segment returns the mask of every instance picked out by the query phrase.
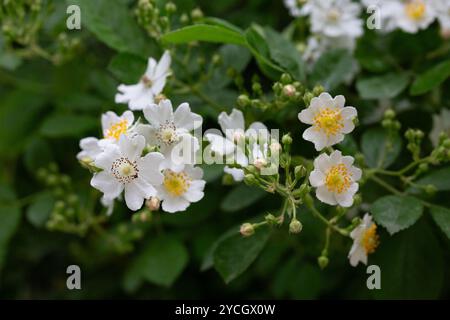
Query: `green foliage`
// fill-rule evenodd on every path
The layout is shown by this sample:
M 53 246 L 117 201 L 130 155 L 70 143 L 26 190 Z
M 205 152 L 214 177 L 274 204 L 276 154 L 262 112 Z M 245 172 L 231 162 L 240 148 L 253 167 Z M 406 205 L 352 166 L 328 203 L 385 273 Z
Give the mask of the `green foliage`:
M 412 95 L 421 95 L 426 93 L 435 88 L 441 84 L 450 77 L 450 60 L 438 64 L 418 76 L 412 85 L 410 91 Z
M 439 206 L 434 206 L 430 208 L 431 214 L 433 218 L 436 223 L 447 236 L 449 239 L 450 237 L 450 210 L 447 208 Z
M 401 152 L 402 145 L 402 141 L 399 135 L 395 133 L 390 133 L 384 129 L 380 128 L 374 128 L 366 131 L 362 136 L 361 145 L 363 153 L 364 154 L 366 163 L 371 167 L 378 168 L 386 168 L 393 164 Z
M 371 207 L 371 212 L 376 222 L 386 228 L 391 235 L 394 234 L 411 226 L 420 218 L 423 212 L 423 204 L 417 199 L 410 196 L 399 196 L 394 195 L 390 196 L 386 196 L 374 202 Z
M 354 69 L 354 60 L 350 53 L 346 50 L 340 49 L 328 51 L 322 55 L 314 65 L 311 75 L 310 83 L 315 84 L 321 84 L 328 90 L 332 90 L 342 83 L 350 76 Z
M 231 212 L 240 210 L 245 208 L 253 204 L 259 200 L 266 195 L 264 191 L 251 187 L 244 185 L 239 185 L 229 192 L 223 200 L 221 204 L 221 209 L 225 211 Z
M 404 73 L 391 73 L 380 76 L 376 76 L 369 78 L 363 79 L 359 79 L 356 84 L 357 89 L 360 96 L 365 99 L 374 99 L 393 98 L 397 96 L 408 86 L 409 82 L 409 76 Z

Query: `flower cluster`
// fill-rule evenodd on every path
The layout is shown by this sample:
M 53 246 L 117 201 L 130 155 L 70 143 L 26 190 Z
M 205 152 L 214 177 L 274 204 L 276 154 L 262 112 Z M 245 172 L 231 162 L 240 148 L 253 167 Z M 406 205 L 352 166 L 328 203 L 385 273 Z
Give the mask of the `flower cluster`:
M 285 0 L 285 4 L 293 17 L 305 16 L 309 16 L 311 25 L 311 30 L 312 34 L 308 39 L 305 50 L 303 54 L 306 60 L 317 60 L 320 55 L 330 49 L 341 48 L 353 51 L 356 45 L 356 39 L 360 37 L 363 33 L 363 21 L 359 16 L 362 10 L 360 4 L 347 0 L 289 0 Z
M 111 212 L 113 203 L 123 195 L 128 209 L 135 211 L 141 208 L 146 199 L 152 210 L 158 209 L 160 201 L 163 210 L 167 212 L 185 211 L 191 202 L 202 200 L 205 183 L 202 170 L 195 166 L 195 153 L 199 148 L 199 142 L 192 134 L 193 130 L 201 126 L 203 117 L 192 112 L 188 104 L 183 102 L 174 112 L 170 99 L 161 99 L 158 105 L 154 103 L 156 96 L 162 92 L 169 72 L 170 54 L 166 51 L 158 64 L 152 57 L 148 61 L 147 70 L 138 84 L 130 86 L 122 85 L 118 87 L 119 92 L 116 96 L 116 102 L 128 103 L 129 108 L 133 110 L 142 110 L 146 123 L 135 121 L 132 111 L 126 111 L 120 116 L 111 111 L 103 114 L 101 118 L 103 138 L 99 139 L 92 137 L 85 138 L 80 141 L 81 152 L 77 156 L 81 163 L 95 173 L 90 184 L 103 193 L 102 203 L 109 208 L 107 212 Z

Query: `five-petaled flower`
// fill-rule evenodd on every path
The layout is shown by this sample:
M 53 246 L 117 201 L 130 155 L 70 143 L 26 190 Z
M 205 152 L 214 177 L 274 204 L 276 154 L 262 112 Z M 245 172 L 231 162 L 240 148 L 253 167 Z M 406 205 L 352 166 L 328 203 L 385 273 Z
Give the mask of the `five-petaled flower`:
M 166 83 L 166 79 L 170 74 L 171 57 L 169 52 L 165 51 L 159 62 L 150 57 L 148 60 L 148 64 L 147 69 L 137 84 L 131 85 L 120 84 L 118 88 L 119 93 L 117 93 L 115 99 L 116 103 L 128 103 L 129 108 L 132 110 L 141 110 L 154 102 L 157 95 L 161 93 Z
M 350 207 L 353 203 L 353 198 L 359 187 L 357 181 L 361 178 L 362 172 L 359 168 L 353 166 L 354 158 L 350 156 L 342 156 L 341 152 L 337 150 L 329 155 L 323 153 L 314 160 L 314 169 L 309 176 L 309 180 L 312 186 L 317 188 L 316 191 L 316 195 L 319 200 L 330 205 L 339 205 L 342 207 Z
M 164 178 L 159 168 L 164 158 L 160 153 L 154 152 L 148 153 L 143 157 L 141 156 L 145 145 L 145 141 L 144 137 L 140 136 L 129 137 L 125 135 L 121 135 L 118 144 L 110 144 L 106 146 L 104 151 L 95 159 L 95 166 L 103 170 L 101 172 L 95 173 L 91 181 L 92 186 L 104 193 L 104 197 L 105 201 L 117 198 L 124 191 L 125 202 L 129 209 L 135 211 L 141 208 L 144 201 L 157 193 L 155 187 L 161 184 Z
M 329 147 L 344 140 L 344 134 L 347 134 L 354 130 L 354 126 L 353 120 L 357 115 L 357 110 L 353 107 L 345 107 L 345 96 L 339 95 L 333 98 L 327 93 L 323 93 L 319 96 L 312 99 L 309 107 L 301 111 L 298 116 L 299 120 L 304 123 L 312 126 L 304 131 L 303 135 L 303 139 L 313 142 L 317 151 L 320 151 L 326 147 Z
M 372 217 L 366 212 L 361 222 L 350 234 L 350 236 L 353 240 L 353 244 L 350 250 L 348 257 L 352 266 L 357 266 L 360 261 L 364 264 L 367 264 L 367 259 L 369 254 L 373 253 L 377 247 L 379 243 L 379 238 L 377 234 L 377 225 L 372 221 Z

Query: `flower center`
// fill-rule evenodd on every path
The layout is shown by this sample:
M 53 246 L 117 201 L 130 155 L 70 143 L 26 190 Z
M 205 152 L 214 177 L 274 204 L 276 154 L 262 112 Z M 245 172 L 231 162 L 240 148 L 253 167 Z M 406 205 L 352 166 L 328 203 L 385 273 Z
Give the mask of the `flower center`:
M 114 161 L 111 167 L 111 172 L 116 179 L 120 182 L 125 184 L 130 182 L 137 178 L 139 170 L 138 170 L 136 162 L 134 160 L 133 162 L 126 158 L 122 157 Z
M 163 184 L 168 193 L 169 193 L 174 196 L 180 196 L 184 194 L 188 189 L 191 183 L 191 181 L 187 175 L 183 172 L 178 173 L 174 172 L 173 171 L 168 169 L 169 170 L 165 170 L 164 175 L 164 179 Z
M 342 163 L 331 167 L 328 172 L 325 179 L 325 184 L 327 188 L 330 192 L 339 193 L 344 192 L 348 190 L 351 184 L 351 175 L 346 166 Z
M 327 15 L 328 19 L 332 22 L 337 22 L 341 14 L 340 13 L 338 9 L 333 8 L 333 9 L 330 10 Z
M 144 76 L 142 76 L 141 80 L 145 87 L 149 88 L 150 87 L 154 84 L 153 83 L 145 74 Z
M 176 128 L 173 122 L 168 122 L 168 121 L 164 124 L 160 124 L 160 126 L 156 134 L 157 137 L 159 141 L 167 145 L 170 145 L 175 142 L 178 141 L 178 136 L 176 132 Z
M 340 110 L 334 110 L 329 108 L 325 108 L 320 111 L 314 118 L 314 123 L 316 127 L 319 131 L 322 131 L 328 136 L 337 134 L 344 126 L 343 123 L 343 119 Z
M 370 254 L 373 253 L 379 244 L 379 237 L 376 232 L 377 228 L 377 226 L 374 222 L 364 233 L 361 239 L 361 244 L 364 248 L 366 252 L 366 254 Z
M 112 138 L 118 141 L 121 135 L 126 133 L 128 128 L 128 121 L 124 119 L 120 121 L 112 125 L 111 126 L 110 128 L 106 130 L 105 137 L 106 138 Z
M 405 5 L 405 11 L 408 17 L 413 20 L 420 20 L 424 17 L 426 10 L 426 5 L 421 0 L 417 1 L 415 0 L 410 2 Z

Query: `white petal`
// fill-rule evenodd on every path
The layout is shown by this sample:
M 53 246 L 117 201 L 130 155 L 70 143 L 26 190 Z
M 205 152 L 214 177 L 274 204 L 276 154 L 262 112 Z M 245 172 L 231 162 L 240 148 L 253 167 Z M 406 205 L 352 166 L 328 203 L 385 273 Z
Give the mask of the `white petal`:
M 231 168 L 227 166 L 224 167 L 224 172 L 228 173 L 229 174 L 233 177 L 234 181 L 238 182 L 243 181 L 245 176 L 244 171 L 244 170 L 236 168 Z
M 304 131 L 302 136 L 303 138 L 304 139 L 311 142 L 315 142 L 316 138 L 318 137 L 319 133 L 314 127 L 309 127 Z
M 107 113 L 102 114 L 101 119 L 102 129 L 105 135 L 106 130 L 110 129 L 110 127 L 114 124 L 118 123 L 120 120 L 119 116 L 117 116 L 117 114 L 111 111 L 105 112 Z
M 136 160 L 141 155 L 143 150 L 145 146 L 145 138 L 142 136 L 138 135 L 131 138 L 125 135 L 121 135 L 121 136 L 118 143 L 122 155 L 132 161 Z
M 344 119 L 348 119 L 352 120 L 353 118 L 357 117 L 357 112 L 356 108 L 352 107 L 344 107 L 341 112 L 341 114 Z
M 161 93 L 163 90 L 166 83 L 166 77 L 164 76 L 156 80 L 152 83 L 151 90 L 154 96 L 155 96 Z
M 156 191 L 151 185 L 146 183 L 141 179 L 138 178 L 131 182 L 125 185 L 125 200 L 126 204 L 129 209 L 134 211 L 139 210 L 142 206 L 145 198 L 148 198 L 152 195 L 156 195 Z
M 190 202 L 182 197 L 169 197 L 171 198 L 167 198 L 162 201 L 162 209 L 167 212 L 172 213 L 180 211 L 185 211 L 186 209 L 190 204 Z
M 105 197 L 112 199 L 117 198 L 123 189 L 123 184 L 119 183 L 110 173 L 103 171 L 95 174 L 94 175 L 91 180 L 91 186 L 103 192 Z
M 334 107 L 336 108 L 340 108 L 338 109 L 344 108 L 345 104 L 345 97 L 343 95 L 339 95 L 337 96 L 333 99 L 334 101 Z
M 117 159 L 120 158 L 121 154 L 120 150 L 118 146 L 114 144 L 108 144 L 110 145 L 106 146 L 105 150 L 96 157 L 95 162 L 95 166 L 104 170 L 110 171 L 112 163 Z
M 344 120 L 343 127 L 341 131 L 342 133 L 347 134 L 353 131 L 355 127 L 355 126 L 352 120 Z
M 195 113 L 192 113 L 188 103 L 183 103 L 178 106 L 178 107 L 174 113 L 174 122 L 176 127 L 179 128 L 183 128 L 189 131 L 193 130 L 201 126 L 203 120 L 201 116 Z
M 130 99 L 129 103 L 128 105 L 131 110 L 142 110 L 146 107 L 154 103 L 154 96 L 151 90 L 147 88 L 147 89 L 143 90 L 140 95 L 139 95 L 133 99 Z
M 195 167 L 191 165 L 186 165 L 185 169 L 184 169 L 185 171 L 191 179 L 196 180 L 201 180 L 203 177 L 203 169 L 199 167 Z
M 173 112 L 172 105 L 170 100 L 162 100 L 158 105 L 154 104 L 147 107 L 143 110 L 145 119 L 154 127 L 159 127 L 160 124 L 164 124 L 168 121 L 169 122 L 173 122 Z
M 156 69 L 154 75 L 154 79 L 158 79 L 161 77 L 166 77 L 169 72 L 170 65 L 171 63 L 171 59 L 170 52 L 166 50 L 159 61 L 156 67 Z
M 149 57 L 148 60 L 147 68 L 145 72 L 145 76 L 150 79 L 153 79 L 155 74 L 156 68 L 157 63 L 155 59 L 151 57 Z
M 159 168 L 164 158 L 162 154 L 157 152 L 151 152 L 146 155 L 140 159 L 138 161 L 139 172 L 139 176 L 143 178 L 146 181 L 150 183 L 155 186 L 162 184 L 164 177 Z
M 192 181 L 190 186 L 189 188 L 183 196 L 184 198 L 190 202 L 197 202 L 201 200 L 203 198 L 204 194 L 203 189 L 204 191 L 205 183 L 207 183 L 203 180 L 196 180 Z
M 316 189 L 316 197 L 321 201 L 330 205 L 336 205 L 337 203 L 337 202 L 334 196 L 326 187 L 327 186 L 321 186 Z
M 205 135 L 205 138 L 210 142 L 211 150 L 212 151 L 219 154 L 220 155 L 227 155 L 233 152 L 235 148 L 235 145 L 229 140 L 219 135 L 210 133 Z
M 303 123 L 312 125 L 314 122 L 314 113 L 311 107 L 306 109 L 303 109 L 298 115 L 299 120 Z M 311 141 L 310 139 L 309 141 Z
M 342 155 L 341 151 L 337 150 L 334 150 L 330 155 L 330 162 L 333 164 L 337 164 L 342 162 Z
M 350 169 L 350 173 L 351 171 L 353 181 L 359 181 L 357 180 L 361 179 L 362 174 L 362 170 L 356 167 L 351 167 Z
M 120 118 L 127 121 L 128 126 L 131 126 L 133 124 L 134 120 L 134 116 L 133 112 L 132 112 L 128 110 L 126 111 L 122 114 Z
M 353 204 L 354 199 L 353 199 L 355 194 L 358 190 L 359 186 L 357 183 L 353 183 L 350 187 L 346 192 L 340 193 L 335 194 L 336 201 L 337 201 L 340 206 L 345 207 L 351 207 Z
M 330 163 L 330 157 L 325 153 L 321 153 L 314 161 L 314 168 L 319 170 L 324 173 L 328 171 L 328 170 L 332 165 L 331 161 Z
M 316 169 L 311 172 L 309 178 L 310 183 L 313 187 L 317 187 L 322 186 L 325 182 L 325 176 L 321 171 Z
M 220 125 L 223 132 L 226 133 L 228 129 L 229 130 L 235 130 L 237 129 L 244 130 L 244 117 L 242 111 L 241 111 L 237 109 L 233 109 L 229 116 L 224 112 L 221 113 L 218 118 L 218 121 Z

